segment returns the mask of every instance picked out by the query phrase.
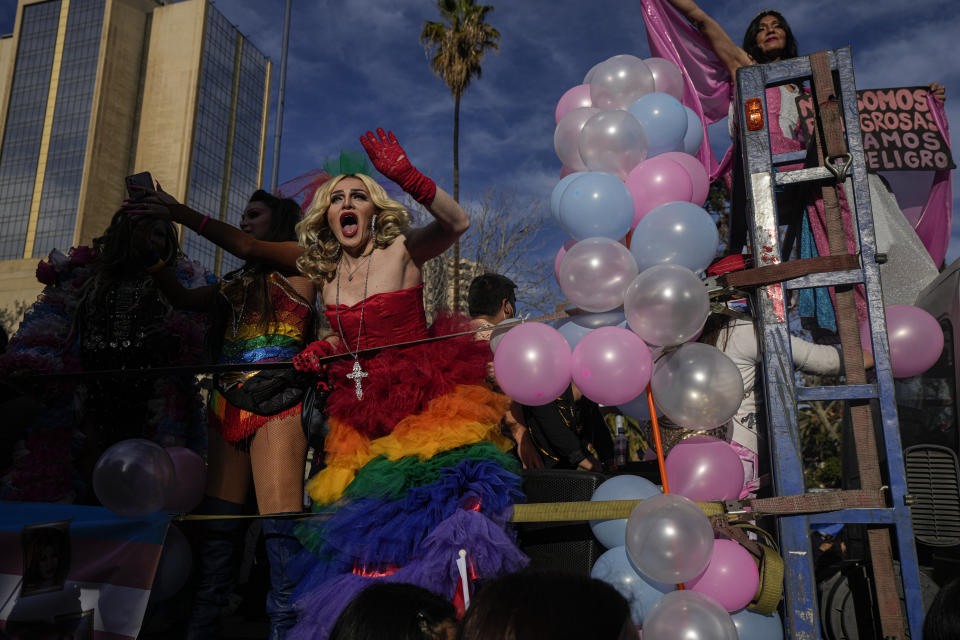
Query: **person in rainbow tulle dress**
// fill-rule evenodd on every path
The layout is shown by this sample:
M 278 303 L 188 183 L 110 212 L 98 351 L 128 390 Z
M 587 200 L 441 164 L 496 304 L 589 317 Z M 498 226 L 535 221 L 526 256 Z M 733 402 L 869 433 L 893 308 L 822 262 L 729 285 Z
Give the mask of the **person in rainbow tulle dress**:
M 297 267 L 318 285 L 333 335 L 313 343 L 293 360 L 296 368 L 326 377 L 331 389 L 326 406 L 330 429 L 325 446 L 325 467 L 306 484 L 316 515 L 297 530 L 306 550 L 300 557 L 302 577 L 294 597 L 301 617 L 288 638 L 323 638 L 352 597 L 377 580 L 412 583 L 454 600 L 461 580 L 457 562 L 463 549 L 467 575 L 472 579 L 489 578 L 521 568 L 527 562 L 505 526 L 512 503 L 522 500 L 517 462 L 506 453 L 510 445 L 498 430 L 510 399 L 492 390 L 485 379 L 490 346 L 467 335 L 400 347 L 394 345 L 470 330 L 468 317 L 443 314 L 428 328 L 423 307 L 422 265 L 451 246 L 469 226 L 469 218 L 457 202 L 411 165 L 395 137 L 380 130 L 360 139 L 376 169 L 401 187 L 434 216 L 427 225 L 411 229 L 409 212 L 366 174 L 338 175 L 319 187 L 298 228 L 303 253 Z

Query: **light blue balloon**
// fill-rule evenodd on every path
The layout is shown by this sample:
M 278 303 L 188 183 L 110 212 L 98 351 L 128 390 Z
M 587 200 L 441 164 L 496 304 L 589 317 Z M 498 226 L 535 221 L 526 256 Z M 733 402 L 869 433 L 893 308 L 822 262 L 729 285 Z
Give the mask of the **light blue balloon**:
M 639 573 L 631 562 L 624 546 L 609 549 L 596 560 L 591 572 L 591 577 L 604 581 L 613 586 L 629 602 L 632 622 L 638 625 L 642 624 L 650 608 L 668 592 L 675 590 L 675 585 L 659 583 Z
M 551 194 L 550 203 L 550 209 L 554 219 L 560 225 L 560 203 L 562 195 L 571 182 L 582 174 L 582 172 L 576 172 L 568 175 L 561 179 L 554 188 Z
M 581 173 L 567 186 L 560 198 L 560 216 L 561 226 L 573 237 L 578 240 L 596 237 L 601 237 L 618 240 L 624 237 L 632 225 L 634 212 L 634 205 L 631 193 L 620 179 L 611 174 L 599 172 Z
M 619 326 L 627 329 L 625 315 L 622 308 L 605 312 L 580 314 L 567 318 L 563 318 L 557 321 L 555 327 L 564 336 L 572 350 L 586 334 L 597 328 L 608 326 Z
M 688 119 L 683 106 L 677 99 L 666 93 L 655 92 L 643 96 L 636 100 L 628 109 L 643 126 L 647 136 L 647 157 L 650 158 L 662 153 L 680 150 L 683 148 L 683 142 L 688 126 Z
M 620 308 L 605 312 L 580 314 L 572 317 L 571 321 L 583 327 L 594 329 L 607 326 L 617 326 L 626 321 L 623 309 Z
M 784 630 L 782 620 L 776 611 L 769 615 L 765 615 L 746 609 L 742 609 L 730 615 L 737 629 L 739 640 L 782 640 L 784 636 Z
M 572 350 L 582 338 L 588 334 L 592 329 L 588 327 L 584 327 L 572 321 L 572 319 L 566 318 L 558 321 L 556 327 L 559 333 L 566 339 Z
M 643 477 L 631 475 L 619 475 L 611 478 L 602 483 L 594 492 L 591 501 L 621 500 L 641 500 L 661 493 L 659 487 Z M 595 536 L 602 545 L 609 549 L 620 546 L 625 545 L 627 519 L 590 520 L 590 527 Z
M 701 120 L 695 111 L 683 104 L 687 119 L 687 128 L 684 136 L 681 150 L 685 153 L 692 155 L 696 155 L 703 141 L 703 128 Z
M 623 414 L 641 421 L 649 421 L 651 417 L 649 410 L 649 405 L 646 391 L 645 391 L 629 402 L 617 405 L 618 410 Z M 658 417 L 663 415 L 661 410 L 655 405 Z
M 705 269 L 714 261 L 719 241 L 717 227 L 711 216 L 703 208 L 688 202 L 671 202 L 656 207 L 642 218 L 633 232 L 630 244 L 630 251 L 637 260 L 640 271 L 659 264 L 676 264 L 697 272 Z

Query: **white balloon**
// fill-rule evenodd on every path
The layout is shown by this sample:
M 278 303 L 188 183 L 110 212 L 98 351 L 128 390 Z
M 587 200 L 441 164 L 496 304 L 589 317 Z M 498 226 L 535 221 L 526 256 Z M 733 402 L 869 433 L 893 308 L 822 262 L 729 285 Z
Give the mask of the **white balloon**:
M 693 337 L 702 329 L 710 310 L 709 295 L 701 280 L 689 269 L 683 266 L 671 264 L 662 264 L 647 268 L 630 283 L 624 295 L 624 308 L 629 327 L 649 345 L 670 346 L 684 343 Z
M 591 81 L 597 69 L 603 62 L 599 62 L 592 66 L 585 76 L 583 80 L 583 84 L 589 84 Z
M 737 367 L 730 358 L 714 346 L 700 343 L 689 343 L 680 346 L 676 351 L 667 354 L 656 363 L 651 381 L 651 388 L 658 407 L 676 424 L 692 429 L 710 429 L 724 424 L 737 412 L 743 398 L 744 389 L 742 377 Z
M 583 171 L 587 169 L 580 156 L 579 147 L 579 138 L 581 130 L 586 122 L 594 115 L 600 112 L 600 109 L 589 107 L 581 107 L 570 111 L 563 117 L 557 125 L 554 136 L 554 147 L 557 155 L 564 165 L 575 171 Z
M 713 529 L 705 513 L 690 499 L 674 494 L 659 494 L 646 498 L 634 508 L 627 521 L 625 540 L 629 557 L 643 574 L 657 581 L 667 583 L 681 583 L 696 577 L 707 567 L 713 552 L 714 544 Z
M 605 109 L 626 109 L 638 98 L 655 90 L 655 83 L 653 73 L 641 59 L 631 55 L 618 55 L 610 58 L 596 67 L 589 82 L 592 103 L 594 107 Z
M 719 603 L 708 596 L 691 590 L 669 592 L 652 606 L 644 620 L 643 633 L 644 640 L 738 640 L 738 631 L 730 616 Z
M 594 312 L 610 311 L 622 305 L 624 290 L 629 282 L 636 276 L 637 270 L 636 262 L 629 250 L 617 241 L 607 238 L 598 237 L 583 239 L 569 249 L 561 262 L 559 270 L 559 279 L 561 288 L 572 304 L 584 310 Z
M 578 138 L 578 147 L 581 160 L 590 171 L 607 172 L 625 180 L 630 171 L 647 157 L 647 137 L 643 126 L 630 112 L 621 110 L 607 110 L 595 114 L 583 125 Z

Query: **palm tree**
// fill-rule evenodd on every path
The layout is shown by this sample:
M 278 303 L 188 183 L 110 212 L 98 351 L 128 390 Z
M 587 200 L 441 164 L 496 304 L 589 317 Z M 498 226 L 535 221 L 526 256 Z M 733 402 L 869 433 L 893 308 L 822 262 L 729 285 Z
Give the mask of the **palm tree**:
M 476 0 L 437 0 L 437 7 L 444 22 L 425 21 L 419 40 L 426 49 L 432 70 L 445 81 L 455 100 L 453 143 L 453 198 L 459 201 L 459 119 L 461 98 L 472 79 L 481 77 L 483 56 L 489 48 L 497 52 L 501 33 L 485 22 L 488 13 L 494 10 L 492 6 L 474 4 Z M 460 308 L 460 245 L 459 240 L 454 244 L 453 295 L 453 309 Z

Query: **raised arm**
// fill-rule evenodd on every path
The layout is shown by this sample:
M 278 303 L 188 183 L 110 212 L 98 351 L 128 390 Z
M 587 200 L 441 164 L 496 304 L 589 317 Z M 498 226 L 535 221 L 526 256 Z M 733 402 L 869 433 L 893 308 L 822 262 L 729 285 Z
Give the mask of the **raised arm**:
M 288 271 L 296 271 L 296 261 L 302 252 L 296 241 L 281 242 L 261 241 L 233 226 L 206 216 L 180 203 L 172 196 L 163 191 L 157 183 L 157 191 L 147 193 L 141 198 L 125 204 L 123 208 L 130 213 L 158 216 L 184 225 L 242 260 L 264 262 Z
M 192 289 L 184 287 L 177 277 L 172 266 L 164 266 L 158 269 L 148 268 L 157 287 L 163 294 L 174 308 L 199 311 L 212 311 L 219 301 L 219 287 L 215 285 L 208 285 Z
M 131 239 L 131 256 L 135 258 L 131 264 L 139 264 L 152 278 L 157 288 L 167 299 L 174 308 L 202 311 L 211 311 L 217 304 L 219 285 L 208 285 L 195 288 L 185 288 L 176 275 L 175 268 L 176 253 L 172 258 L 162 259 L 158 250 L 169 256 L 169 252 L 158 246 L 153 235 L 141 231 L 148 225 L 137 225 Z
M 406 248 L 417 267 L 448 249 L 469 227 L 469 217 L 459 204 L 447 193 L 437 187 L 434 181 L 424 175 L 412 165 L 392 132 L 386 133 L 379 127 L 376 135 L 369 131 L 359 139 L 375 168 L 388 178 L 395 182 L 418 202 L 425 206 L 434 218 L 428 225 L 411 230 L 406 237 Z
M 699 30 L 708 41 L 716 54 L 731 73 L 731 78 L 735 78 L 737 69 L 741 67 L 756 64 L 742 48 L 737 46 L 716 20 L 711 17 L 692 0 L 668 0 L 695 28 Z

